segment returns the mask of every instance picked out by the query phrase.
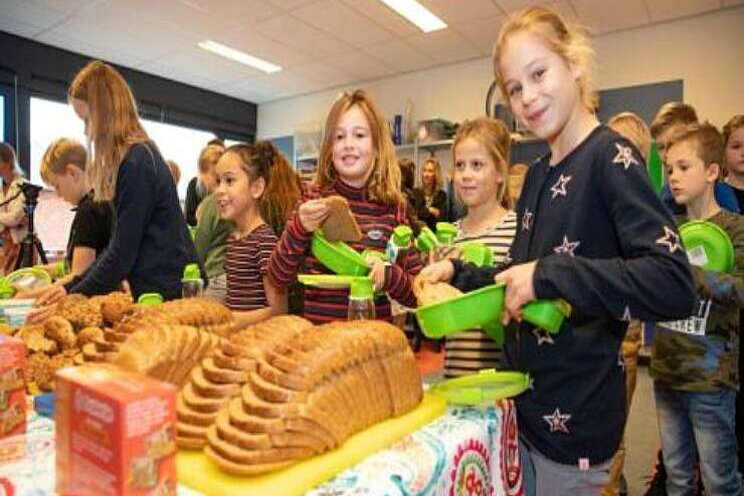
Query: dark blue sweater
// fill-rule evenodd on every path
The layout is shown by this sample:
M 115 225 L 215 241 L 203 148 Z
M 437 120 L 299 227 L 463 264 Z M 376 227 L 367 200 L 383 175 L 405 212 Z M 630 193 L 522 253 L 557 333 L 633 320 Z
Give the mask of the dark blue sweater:
M 689 316 L 696 299 L 687 259 L 681 246 L 673 218 L 652 191 L 642 158 L 630 143 L 605 126 L 598 127 L 562 161 L 551 168 L 548 156 L 530 166 L 518 206 L 518 230 L 509 253 L 512 265 L 537 260 L 533 283 L 537 299 L 563 298 L 573 306 L 573 313 L 555 336 L 526 323 L 510 326 L 506 333 L 505 354 L 509 367 L 531 373 L 533 387 L 516 399 L 519 431 L 534 448 L 555 462 L 572 466 L 595 465 L 611 458 L 619 446 L 625 422 L 624 366 L 619 348 L 630 319 L 658 321 Z M 494 274 L 504 266 L 488 271 L 457 262 L 454 284 L 464 290 L 492 283 Z
M 178 298 L 181 294 L 181 278 L 185 264 L 198 261 L 193 243 L 188 233 L 185 220 L 181 210 L 174 182 L 168 168 L 156 147 L 152 143 L 132 145 L 118 170 L 115 194 L 113 201 L 115 213 L 114 227 L 109 245 L 89 269 L 66 286 L 68 292 L 89 295 L 104 294 L 116 289 L 123 280 L 128 280 L 135 299 L 145 292 L 158 292 L 168 299 Z

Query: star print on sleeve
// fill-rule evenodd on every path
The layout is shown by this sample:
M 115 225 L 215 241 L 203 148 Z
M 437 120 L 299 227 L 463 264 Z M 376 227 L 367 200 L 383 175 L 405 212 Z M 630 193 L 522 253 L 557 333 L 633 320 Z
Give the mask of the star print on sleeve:
M 639 165 L 639 163 L 633 155 L 632 148 L 628 146 L 624 146 L 619 143 L 614 143 L 618 151 L 617 155 L 613 159 L 613 164 L 622 164 L 625 171 L 632 165 Z
M 579 241 L 570 242 L 564 234 L 563 243 L 553 249 L 556 254 L 567 254 L 574 258 L 575 255 L 574 251 L 579 247 L 580 243 Z
M 554 199 L 558 196 L 567 196 L 567 192 L 566 187 L 568 183 L 572 178 L 571 176 L 564 176 L 562 173 L 556 182 L 550 189 L 552 193 L 551 199 Z
M 679 236 L 675 231 L 667 226 L 663 226 L 664 231 L 664 235 L 656 240 L 656 243 L 660 245 L 666 245 L 670 253 L 675 253 L 678 249 L 682 249 Z
M 537 340 L 537 346 L 541 346 L 544 344 L 555 345 L 554 341 L 549 333 L 545 330 L 536 328 L 532 332 Z
M 549 415 L 543 415 L 543 419 L 547 422 L 550 428 L 550 433 L 558 432 L 562 432 L 566 434 L 571 434 L 566 424 L 571 418 L 571 414 L 561 414 L 560 409 L 557 407 L 553 413 Z
M 630 322 L 632 319 L 631 313 L 629 308 L 630 307 L 626 305 L 624 309 L 623 316 L 622 314 L 621 320 L 626 322 Z
M 530 212 L 528 208 L 524 213 L 522 217 L 522 220 L 521 227 L 523 231 L 529 231 L 533 218 L 533 212 Z

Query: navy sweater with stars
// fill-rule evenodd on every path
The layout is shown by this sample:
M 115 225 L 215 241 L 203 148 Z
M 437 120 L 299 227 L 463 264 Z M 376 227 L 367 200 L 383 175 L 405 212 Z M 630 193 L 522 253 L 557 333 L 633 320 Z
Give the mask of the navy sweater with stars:
M 530 167 L 517 209 L 519 224 L 510 252 L 509 265 L 537 260 L 533 281 L 537 299 L 564 298 L 574 308 L 557 335 L 550 335 L 526 322 L 510 326 L 506 333 L 505 356 L 508 367 L 529 373 L 533 380 L 532 388 L 516 399 L 520 433 L 533 448 L 557 463 L 576 466 L 595 465 L 611 458 L 619 446 L 625 423 L 624 367 L 619 349 L 630 318 L 653 321 L 690 316 L 696 299 L 689 266 L 672 217 L 651 189 L 644 162 L 634 146 L 606 126 L 599 126 L 561 162 L 550 167 L 548 155 Z M 506 266 L 485 270 L 457 261 L 453 284 L 467 291 L 493 282 L 493 275 Z

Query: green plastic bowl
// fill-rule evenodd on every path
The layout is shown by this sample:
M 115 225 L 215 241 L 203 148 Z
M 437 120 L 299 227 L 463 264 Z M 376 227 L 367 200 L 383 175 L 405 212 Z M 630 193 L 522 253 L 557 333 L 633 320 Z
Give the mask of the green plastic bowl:
M 163 296 L 158 293 L 144 293 L 139 296 L 137 303 L 143 306 L 150 307 L 158 306 L 164 302 Z
M 496 371 L 492 369 L 485 369 L 477 373 L 440 382 L 430 387 L 430 392 L 444 398 L 448 404 L 474 406 L 489 403 L 502 399 L 517 396 L 530 388 L 530 379 L 529 374 L 513 371 Z
M 505 292 L 504 283 L 484 287 L 449 300 L 418 308 L 415 313 L 424 335 L 430 338 L 441 338 L 451 334 L 479 327 L 501 319 L 503 309 Z
M 557 333 L 560 329 L 565 318 L 570 316 L 571 308 L 569 304 L 563 300 L 538 300 L 529 303 L 523 307 L 523 319 L 541 329 L 543 329 L 553 334 Z
M 708 271 L 731 273 L 735 265 L 735 258 L 734 247 L 728 234 L 719 226 L 709 221 L 690 221 L 680 226 L 679 231 L 682 243 L 687 253 L 691 264 L 702 267 Z
M 321 230 L 316 230 L 312 237 L 311 246 L 311 251 L 313 255 L 319 261 L 330 270 L 339 275 L 364 276 L 369 273 L 370 267 L 361 254 L 342 241 L 331 242 L 326 239 Z

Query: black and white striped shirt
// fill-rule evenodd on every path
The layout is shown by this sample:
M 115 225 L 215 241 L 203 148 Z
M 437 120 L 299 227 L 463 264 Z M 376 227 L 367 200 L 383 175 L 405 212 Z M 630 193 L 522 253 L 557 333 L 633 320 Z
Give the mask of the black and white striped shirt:
M 445 377 L 450 378 L 474 373 L 482 369 L 493 368 L 497 369 L 501 368 L 502 347 L 495 342 L 479 329 L 462 332 L 447 338 L 445 346 Z M 455 245 L 470 243 L 482 243 L 492 249 L 494 266 L 502 263 L 510 247 L 516 232 L 517 224 L 516 212 L 508 211 L 497 224 L 480 232 L 466 235 L 462 232 L 461 221 L 455 223 L 459 233 L 455 239 Z

